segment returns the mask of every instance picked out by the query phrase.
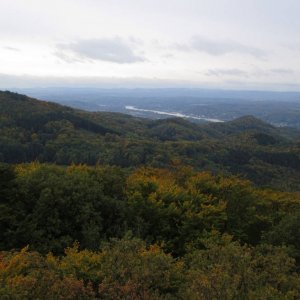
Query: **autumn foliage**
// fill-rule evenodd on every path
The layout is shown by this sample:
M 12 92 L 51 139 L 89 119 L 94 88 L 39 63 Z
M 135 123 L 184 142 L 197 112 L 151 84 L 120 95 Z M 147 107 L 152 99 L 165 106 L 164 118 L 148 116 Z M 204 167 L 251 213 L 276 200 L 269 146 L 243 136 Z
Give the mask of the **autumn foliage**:
M 181 299 L 298 299 L 300 295 L 299 265 L 300 261 L 299 231 L 300 221 L 300 195 L 296 192 L 280 192 L 254 187 L 250 182 L 234 177 L 230 177 L 195 171 L 191 168 L 174 164 L 170 169 L 141 168 L 131 171 L 116 167 L 75 165 L 67 167 L 36 163 L 11 166 L 2 164 L 0 168 L 1 207 L 0 212 L 0 299 Z

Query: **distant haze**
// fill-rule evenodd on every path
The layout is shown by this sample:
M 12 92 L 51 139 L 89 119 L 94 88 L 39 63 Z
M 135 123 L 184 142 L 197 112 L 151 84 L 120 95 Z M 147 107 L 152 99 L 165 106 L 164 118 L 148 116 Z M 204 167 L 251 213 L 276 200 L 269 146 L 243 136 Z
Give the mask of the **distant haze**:
M 20 89 L 21 88 L 12 90 L 43 100 L 57 102 L 69 106 L 90 111 L 97 111 L 116 112 L 130 114 L 134 116 L 155 119 L 175 117 L 185 118 L 193 122 L 200 123 L 207 121 L 219 122 L 232 120 L 247 115 L 252 115 L 276 126 L 300 128 L 300 92 L 249 91 L 201 89 L 183 88 L 138 88 L 134 89 L 124 88 L 35 88 Z
M 294 0 L 154 0 L 111 0 L 107 1 L 89 0 L 0 0 L 0 89 L 43 87 L 87 87 L 132 88 L 175 87 L 252 90 L 300 91 L 300 0 Z

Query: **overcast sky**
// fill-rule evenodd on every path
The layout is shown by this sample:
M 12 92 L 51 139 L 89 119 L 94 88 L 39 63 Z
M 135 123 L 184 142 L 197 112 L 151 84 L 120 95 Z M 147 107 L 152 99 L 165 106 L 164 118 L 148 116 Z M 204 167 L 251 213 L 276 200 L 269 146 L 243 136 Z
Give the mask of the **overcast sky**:
M 300 0 L 0 0 L 0 88 L 44 86 L 116 86 L 141 87 L 146 86 L 175 87 L 203 87 L 245 89 L 300 90 Z

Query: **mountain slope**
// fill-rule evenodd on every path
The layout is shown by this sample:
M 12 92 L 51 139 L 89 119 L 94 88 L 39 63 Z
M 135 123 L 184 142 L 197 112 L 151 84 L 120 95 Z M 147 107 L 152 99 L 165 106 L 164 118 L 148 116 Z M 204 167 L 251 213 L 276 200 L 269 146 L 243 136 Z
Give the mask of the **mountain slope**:
M 43 162 L 53 162 L 64 165 L 72 163 L 84 163 L 91 164 L 100 163 L 130 167 L 136 167 L 142 165 L 149 165 L 157 167 L 162 167 L 178 164 L 190 165 L 199 170 L 206 170 L 242 175 L 258 184 L 288 190 L 300 190 L 300 153 L 299 132 L 295 130 L 277 128 L 253 117 L 247 116 L 225 123 L 212 123 L 201 125 L 191 123 L 183 119 L 174 118 L 154 121 L 116 113 L 87 112 L 48 102 L 44 102 L 21 95 L 8 92 L 0 92 L 0 161 L 11 163 L 25 162 L 36 160 Z
M 76 128 L 90 131 L 102 134 L 114 132 L 98 124 L 83 118 L 78 115 L 75 110 L 69 107 L 59 105 L 54 103 L 35 100 L 26 96 L 9 92 L 2 92 L 0 95 L 0 105 L 1 115 L 6 117 L 8 122 L 10 121 L 17 126 L 27 129 L 38 131 L 50 121 L 59 121 L 63 120 L 68 121 Z

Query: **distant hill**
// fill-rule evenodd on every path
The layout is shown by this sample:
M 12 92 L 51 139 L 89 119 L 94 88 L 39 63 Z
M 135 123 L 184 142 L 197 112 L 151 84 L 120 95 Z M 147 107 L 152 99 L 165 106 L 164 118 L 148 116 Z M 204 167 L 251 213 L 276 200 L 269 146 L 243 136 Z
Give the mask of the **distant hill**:
M 294 92 L 241 91 L 219 90 L 163 88 L 151 89 L 128 89 L 116 88 L 112 89 L 92 88 L 32 88 L 34 89 L 15 90 L 41 100 L 51 101 L 77 108 L 92 111 L 104 111 L 128 113 L 135 116 L 150 118 L 155 119 L 169 117 L 164 113 L 179 113 L 186 116 L 189 120 L 198 123 L 204 122 L 202 119 L 195 119 L 194 117 L 218 119 L 224 121 L 229 121 L 245 115 L 251 115 L 276 126 L 285 127 L 292 127 L 300 129 L 300 92 Z M 154 112 L 159 110 L 160 114 Z M 134 107 L 134 110 L 127 107 Z
M 117 165 L 130 168 L 145 165 L 164 167 L 179 164 L 190 165 L 199 170 L 207 170 L 241 175 L 263 186 L 269 186 L 285 190 L 300 190 L 300 132 L 294 129 L 275 127 L 251 116 L 245 116 L 232 121 L 221 123 L 193 124 L 183 119 L 175 118 L 160 120 L 152 120 L 134 117 L 120 113 L 98 112 L 90 112 L 79 110 L 53 103 L 36 100 L 20 94 L 8 92 L 0 92 L 0 161 L 11 163 L 27 162 L 37 160 L 44 162 L 54 162 L 58 164 L 65 165 L 72 163 L 84 163 L 92 165 L 98 163 Z

